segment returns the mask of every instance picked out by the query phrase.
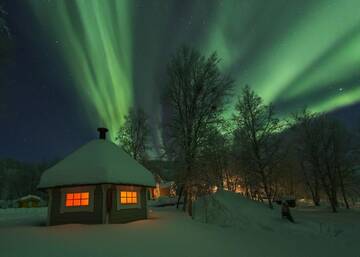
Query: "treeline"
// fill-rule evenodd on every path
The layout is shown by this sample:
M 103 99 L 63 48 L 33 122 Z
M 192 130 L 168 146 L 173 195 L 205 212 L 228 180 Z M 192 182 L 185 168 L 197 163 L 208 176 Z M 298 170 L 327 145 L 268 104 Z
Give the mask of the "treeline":
M 163 140 L 163 158 L 170 162 L 176 174 L 176 181 L 179 191 L 179 196 L 184 198 L 183 209 L 191 212 L 192 202 L 199 196 L 211 193 L 215 187 L 234 191 L 240 186 L 247 197 L 260 200 L 266 200 L 271 209 L 275 200 L 285 196 L 311 199 L 315 205 L 320 205 L 323 200 L 329 203 L 335 213 L 341 204 L 349 208 L 360 195 L 359 187 L 360 183 L 357 167 L 359 163 L 359 133 L 350 132 L 337 121 L 325 113 L 313 113 L 305 109 L 286 119 L 280 119 L 273 105 L 264 103 L 261 97 L 248 86 L 243 87 L 239 95 L 235 95 L 234 82 L 230 77 L 221 73 L 218 67 L 220 60 L 215 53 L 208 57 L 204 57 L 196 50 L 183 46 L 172 58 L 167 67 L 167 83 L 163 90 L 163 106 L 166 110 L 167 118 L 161 125 Z M 145 164 L 147 159 L 146 153 L 149 148 L 149 126 L 147 117 L 142 110 L 132 110 L 126 117 L 126 122 L 119 132 L 118 142 L 136 159 Z M 233 101 L 237 97 L 235 109 L 228 104 Z
M 31 164 L 18 161 L 10 159 L 0 160 L 0 200 L 14 200 L 27 195 L 32 194 L 43 197 L 46 195 L 36 189 L 39 182 L 41 175 L 47 168 L 51 166 L 51 163 L 45 163 Z

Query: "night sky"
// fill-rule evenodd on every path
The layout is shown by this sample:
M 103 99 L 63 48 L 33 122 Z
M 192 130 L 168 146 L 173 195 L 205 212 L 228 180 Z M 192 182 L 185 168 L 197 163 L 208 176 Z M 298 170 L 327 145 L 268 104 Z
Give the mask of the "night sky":
M 130 0 L 108 1 L 84 0 L 70 1 L 40 0 L 36 1 L 6 0 L 2 4 L 7 13 L 6 19 L 11 32 L 9 47 L 2 47 L 1 74 L 0 103 L 0 158 L 9 157 L 27 161 L 39 161 L 60 158 L 97 136 L 96 129 L 99 125 L 109 127 L 112 138 L 122 122 L 123 117 L 131 106 L 139 106 L 145 109 L 151 119 L 154 142 L 161 142 L 161 134 L 158 126 L 162 121 L 163 112 L 160 102 L 161 89 L 166 83 L 166 63 L 179 46 L 186 44 L 197 47 L 204 55 L 216 51 L 222 60 L 220 66 L 223 72 L 231 75 L 236 81 L 236 93 L 247 83 L 268 102 L 274 102 L 280 115 L 285 116 L 306 106 L 315 111 L 333 112 L 345 122 L 355 127 L 360 117 L 360 0 L 315 1 L 205 0 L 172 1 L 168 0 Z

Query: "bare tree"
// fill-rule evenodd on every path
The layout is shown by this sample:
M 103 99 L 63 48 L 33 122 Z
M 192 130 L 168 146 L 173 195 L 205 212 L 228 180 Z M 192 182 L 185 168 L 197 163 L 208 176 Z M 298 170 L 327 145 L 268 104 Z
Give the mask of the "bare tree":
M 337 190 L 340 194 L 346 208 L 350 208 L 348 196 L 349 192 L 349 188 L 352 184 L 352 181 L 356 181 L 356 167 L 358 159 L 358 155 L 356 153 L 357 147 L 356 142 L 352 140 L 354 136 L 343 126 L 337 121 L 324 114 L 322 117 L 324 123 L 326 124 L 325 129 L 325 143 L 323 149 L 323 153 L 325 153 L 326 173 L 328 180 L 331 185 L 330 189 L 332 198 L 337 197 Z M 333 199 L 329 201 L 332 203 L 333 211 L 335 211 L 333 205 L 337 206 L 337 200 Z
M 339 184 L 338 175 L 341 168 L 340 145 L 340 140 L 339 135 L 337 129 L 337 124 L 330 120 L 324 115 L 318 117 L 318 122 L 320 135 L 319 137 L 320 141 L 318 143 L 320 147 L 320 168 L 321 174 L 320 178 L 322 183 L 323 188 L 327 196 L 332 208 L 333 212 L 337 212 L 338 204 L 338 196 L 337 196 Z
M 148 142 L 150 130 L 149 128 L 148 119 L 145 113 L 142 109 L 131 109 L 125 117 L 125 121 L 123 125 L 119 130 L 116 139 L 124 150 L 126 152 L 132 156 L 136 160 L 141 162 L 145 161 L 146 157 L 146 150 L 150 148 Z
M 315 205 L 319 205 L 320 199 L 319 194 L 320 186 L 326 195 L 331 206 L 333 212 L 337 212 L 338 204 L 338 193 L 340 192 L 346 207 L 349 208 L 349 204 L 347 195 L 346 182 L 353 176 L 352 171 L 351 151 L 350 146 L 349 136 L 346 130 L 336 121 L 332 119 L 327 115 L 323 114 L 310 113 L 306 109 L 300 114 L 295 115 L 296 122 L 295 127 L 297 131 L 297 145 L 300 158 L 300 165 L 303 171 L 305 181 L 312 194 Z
M 230 140 L 229 136 L 226 131 L 218 128 L 215 128 L 208 134 L 205 140 L 205 144 L 201 152 L 200 160 L 202 169 L 206 170 L 208 175 L 211 186 L 216 186 L 219 188 L 224 188 L 224 181 L 228 187 L 230 178 L 229 169 L 230 145 Z
M 249 86 L 243 87 L 243 89 L 236 106 L 236 113 L 234 117 L 237 124 L 237 132 L 238 143 L 241 147 L 242 150 L 241 155 L 242 155 L 241 160 L 244 164 L 243 166 L 248 170 L 252 172 L 256 179 L 255 181 L 259 181 L 262 189 L 266 196 L 270 208 L 273 208 L 272 202 L 272 198 L 274 191 L 273 185 L 275 171 L 280 159 L 279 157 L 280 151 L 280 141 L 279 132 L 283 129 L 283 125 L 280 123 L 279 119 L 275 118 L 274 113 L 273 106 L 264 104 L 260 96 L 256 95 L 254 91 L 251 90 Z
M 2 5 L 4 4 L 0 4 L 0 66 L 6 65 L 11 59 L 12 56 L 14 52 L 14 45 L 11 39 L 11 35 L 10 30 L 8 26 L 7 19 L 7 14 Z M 0 90 L 0 119 L 6 112 L 5 98 L 6 96 L 5 87 L 1 85 Z M 0 80 L 4 76 L 7 69 L 4 69 L 3 66 L 0 70 Z
M 9 37 L 11 36 L 9 27 L 8 26 L 6 19 L 7 13 L 4 9 L 3 6 L 0 5 L 0 34 L 4 34 L 5 36 Z
M 304 182 L 312 198 L 312 200 L 315 206 L 320 206 L 320 192 L 321 188 L 320 175 L 319 147 L 318 143 L 319 137 L 318 139 L 319 134 L 317 130 L 319 127 L 315 125 L 316 115 L 312 113 L 305 109 L 300 113 L 294 114 L 295 126 L 292 128 L 296 130 L 294 143 L 295 149 L 297 153 L 299 163 L 299 167 L 302 174 Z
M 246 196 L 254 200 L 262 200 L 258 196 L 258 192 L 261 192 L 259 187 L 260 183 L 259 178 L 252 170 L 251 165 L 249 165 L 248 161 L 251 157 L 251 153 L 248 151 L 247 146 L 242 144 L 243 140 L 243 135 L 242 128 L 237 128 L 234 132 L 234 137 L 233 139 L 231 164 L 237 172 L 238 176 L 241 178 L 240 185 L 244 188 L 245 192 L 245 196 Z
M 169 63 L 167 71 L 168 77 L 168 81 L 164 97 L 165 103 L 171 114 L 169 120 L 164 129 L 168 145 L 167 149 L 176 160 L 178 164 L 178 182 L 180 186 L 179 200 L 183 192 L 185 196 L 184 201 L 184 207 L 191 211 L 191 201 L 194 196 L 193 189 L 196 185 L 195 167 L 201 150 L 205 143 L 205 139 L 209 133 L 220 120 L 226 103 L 233 87 L 233 81 L 227 76 L 222 75 L 218 67 L 219 59 L 215 53 L 206 58 L 194 49 L 184 46 L 178 50 Z
M 50 165 L 50 163 L 45 163 L 29 164 L 14 160 L 10 159 L 6 159 L 4 160 L 0 160 L 0 199 L 6 200 L 10 200 L 18 198 L 24 196 L 28 194 L 35 194 L 40 196 L 44 196 L 45 194 L 37 190 L 37 186 L 40 180 L 41 175 Z

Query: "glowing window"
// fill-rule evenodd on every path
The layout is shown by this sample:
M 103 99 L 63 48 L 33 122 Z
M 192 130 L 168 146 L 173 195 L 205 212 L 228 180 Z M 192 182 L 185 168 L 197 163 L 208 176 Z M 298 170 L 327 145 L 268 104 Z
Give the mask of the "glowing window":
M 137 192 L 133 191 L 121 191 L 120 194 L 120 203 L 123 204 L 137 204 L 138 202 L 137 196 Z
M 77 193 L 66 193 L 66 201 L 65 206 L 68 207 L 87 206 L 89 205 L 89 192 L 81 192 Z

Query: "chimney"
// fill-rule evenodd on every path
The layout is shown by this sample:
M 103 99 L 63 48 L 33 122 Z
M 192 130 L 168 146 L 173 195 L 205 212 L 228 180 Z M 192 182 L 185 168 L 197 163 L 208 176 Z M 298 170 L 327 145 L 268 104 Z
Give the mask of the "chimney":
M 101 139 L 105 140 L 106 138 L 106 134 L 108 131 L 108 129 L 106 128 L 101 127 L 96 130 L 99 132 L 99 139 Z

